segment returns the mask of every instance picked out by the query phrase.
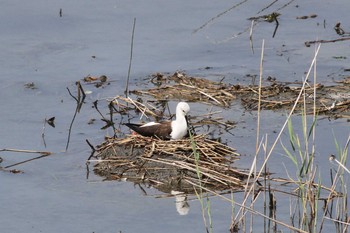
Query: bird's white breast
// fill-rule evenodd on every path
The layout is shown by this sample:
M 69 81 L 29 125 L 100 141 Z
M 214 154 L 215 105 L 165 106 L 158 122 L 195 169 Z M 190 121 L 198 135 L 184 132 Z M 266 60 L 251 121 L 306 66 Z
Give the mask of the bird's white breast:
M 185 119 L 182 121 L 177 121 L 179 120 L 174 121 L 171 123 L 172 129 L 171 138 L 174 139 L 182 139 L 187 133 L 187 123 Z

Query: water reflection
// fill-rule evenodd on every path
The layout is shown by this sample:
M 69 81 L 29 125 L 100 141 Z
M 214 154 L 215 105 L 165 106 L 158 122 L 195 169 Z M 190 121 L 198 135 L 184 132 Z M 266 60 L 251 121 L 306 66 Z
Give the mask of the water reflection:
M 187 215 L 189 213 L 190 207 L 190 206 L 187 200 L 187 195 L 183 192 L 172 190 L 171 193 L 175 198 L 175 204 L 177 212 L 181 215 Z

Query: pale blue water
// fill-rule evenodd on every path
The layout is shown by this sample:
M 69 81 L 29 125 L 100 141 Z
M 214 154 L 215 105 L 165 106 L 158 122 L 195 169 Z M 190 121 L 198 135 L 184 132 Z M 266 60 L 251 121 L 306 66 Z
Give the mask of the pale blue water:
M 112 135 L 111 128 L 105 131 L 99 130 L 104 124 L 97 112 L 91 108 L 93 100 L 100 99 L 101 111 L 107 112 L 105 98 L 123 94 L 129 62 L 132 21 L 136 17 L 136 25 L 131 77 L 131 89 L 153 72 L 172 72 L 179 70 L 213 79 L 225 77 L 227 83 L 247 83 L 246 74 L 259 74 L 261 39 L 265 39 L 264 77 L 272 76 L 282 81 L 301 80 L 313 57 L 314 49 L 305 47 L 303 43 L 308 40 L 338 38 L 333 29 L 336 22 L 341 22 L 345 30 L 350 27 L 346 23 L 350 21 L 346 1 L 310 1 L 306 3 L 297 1 L 280 11 L 280 26 L 274 39 L 272 38 L 274 23 L 260 23 L 254 28 L 253 38 L 255 53 L 250 50 L 249 33 L 245 33 L 234 39 L 228 39 L 250 27 L 250 21 L 245 19 L 254 15 L 268 3 L 257 1 L 248 1 L 214 21 L 195 34 L 192 32 L 211 18 L 231 7 L 234 2 L 192 1 L 91 1 L 50 1 L 38 0 L 30 1 L 6 0 L 0 2 L 0 68 L 0 102 L 1 110 L 0 133 L 0 149 L 9 148 L 50 151 L 54 155 L 14 167 L 24 172 L 18 175 L 0 171 L 1 188 L 0 197 L 0 231 L 5 233 L 20 232 L 205 232 L 199 203 L 191 200 L 189 214 L 181 217 L 176 211 L 174 199 L 145 196 L 139 188 L 130 183 L 116 182 L 103 182 L 91 173 L 87 181 L 85 162 L 91 152 L 84 139 L 96 145 L 102 142 L 105 135 Z M 220 135 L 241 153 L 247 156 L 237 163 L 240 167 L 249 167 L 254 153 L 256 113 L 244 112 L 238 103 L 234 103 L 233 108 L 223 112 L 223 116 L 239 123 L 232 133 Z M 349 42 L 323 44 L 318 59 L 318 80 L 328 84 L 346 74 L 343 70 L 349 68 L 347 59 L 333 59 L 334 55 L 349 57 Z M 318 125 L 318 163 L 321 169 L 329 169 L 328 155 L 334 152 L 333 133 L 338 139 L 343 146 L 349 133 L 349 123 L 344 120 L 321 120 Z M 75 101 L 68 95 L 67 86 L 74 94 L 76 89 L 74 83 L 89 74 L 98 76 L 104 74 L 112 81 L 110 85 L 97 89 L 86 84 L 83 89 L 92 91 L 75 122 L 68 151 L 64 152 L 70 123 L 75 109 Z M 212 203 L 214 232 L 228 232 L 231 219 L 231 205 L 215 197 Z M 285 114 L 264 112 L 262 116 L 262 135 L 267 133 L 271 142 L 285 119 Z M 292 170 L 290 162 L 277 152 L 269 164 L 271 171 L 286 176 L 282 162 Z M 30 154 L 0 152 L 3 167 L 34 156 Z M 41 137 L 44 119 L 56 116 L 56 128 L 45 126 L 46 149 Z M 208 107 L 192 106 L 192 114 L 202 114 L 208 111 Z M 296 16 L 318 14 L 317 18 L 309 20 L 295 20 Z M 260 14 L 268 14 L 287 3 L 279 1 L 272 8 Z M 24 85 L 33 81 L 37 89 L 26 89 Z M 86 123 L 92 118 L 97 118 L 96 124 L 90 125 Z M 156 190 L 146 189 L 151 195 Z M 64 17 L 59 17 L 60 7 Z M 281 208 L 281 213 L 289 210 Z M 205 71 L 206 66 L 213 68 Z

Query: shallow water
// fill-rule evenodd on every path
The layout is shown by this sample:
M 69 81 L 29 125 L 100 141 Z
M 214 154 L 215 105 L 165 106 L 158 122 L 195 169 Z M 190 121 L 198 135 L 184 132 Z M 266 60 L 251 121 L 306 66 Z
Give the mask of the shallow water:
M 174 198 L 154 198 L 155 190 L 146 188 L 147 197 L 138 186 L 123 182 L 103 182 L 91 173 L 87 180 L 85 162 L 91 151 L 85 141 L 87 139 L 94 145 L 101 143 L 105 135 L 112 135 L 111 129 L 99 130 L 104 124 L 92 106 L 92 101 L 99 99 L 102 112 L 107 112 L 105 98 L 123 94 L 129 64 L 130 44 L 133 19 L 136 18 L 136 25 L 131 75 L 131 89 L 143 87 L 144 78 L 155 72 L 172 72 L 183 69 L 189 74 L 202 76 L 215 80 L 225 79 L 226 83 L 250 83 L 251 79 L 245 76 L 259 74 L 259 68 L 262 39 L 265 39 L 264 77 L 272 76 L 281 81 L 301 81 L 314 55 L 314 47 L 304 47 L 304 42 L 309 40 L 338 38 L 333 29 L 336 22 L 341 22 L 344 29 L 348 28 L 349 17 L 346 0 L 295 2 L 280 10 L 279 25 L 275 38 L 271 38 L 275 23 L 258 23 L 253 32 L 254 54 L 250 48 L 248 31 L 232 39 L 228 39 L 250 27 L 250 21 L 245 19 L 253 16 L 268 3 L 257 1 L 249 1 L 215 20 L 198 32 L 192 32 L 211 18 L 231 7 L 233 2 L 193 1 L 146 1 L 70 1 L 50 2 L 41 0 L 27 1 L 9 0 L 0 2 L 1 15 L 0 62 L 1 71 L 0 104 L 2 108 L 0 126 L 1 148 L 10 148 L 49 151 L 54 155 L 13 167 L 24 172 L 20 174 L 1 172 L 0 214 L 1 232 L 165 232 L 203 232 L 204 228 L 199 203 L 191 200 L 189 214 L 181 217 L 176 211 Z M 223 112 L 223 116 L 239 124 L 230 132 L 220 136 L 244 155 L 237 165 L 246 168 L 250 166 L 255 146 L 256 112 L 244 112 L 238 103 L 234 103 L 232 108 Z M 325 118 L 317 123 L 317 163 L 320 169 L 329 170 L 332 166 L 328 161 L 329 154 L 335 153 L 334 136 L 343 146 L 349 133 L 349 123 L 342 119 L 329 121 Z M 344 70 L 348 65 L 347 59 L 335 59 L 334 57 L 349 57 L 349 42 L 322 44 L 318 60 L 317 81 L 330 85 L 333 79 L 339 79 L 348 74 Z M 97 89 L 91 85 L 85 85 L 84 89 L 91 92 L 73 126 L 69 149 L 65 152 L 69 125 L 75 111 L 75 102 L 66 90 L 67 86 L 74 94 L 76 89 L 74 83 L 89 74 L 98 76 L 104 74 L 112 81 L 110 85 Z M 231 205 L 217 198 L 212 198 L 214 232 L 227 232 L 231 219 Z M 287 114 L 264 111 L 262 115 L 262 135 L 268 134 L 270 143 L 276 136 L 275 130 L 280 129 Z M 268 165 L 271 171 L 281 176 L 287 176 L 281 161 L 288 170 L 294 171 L 288 159 L 282 155 L 283 151 L 278 147 Z M 3 167 L 34 157 L 30 154 L 1 152 Z M 47 125 L 44 130 L 46 147 L 42 139 L 44 119 L 56 116 L 55 129 Z M 210 108 L 193 105 L 191 114 L 203 114 Z M 273 7 L 259 14 L 267 14 L 283 6 L 286 2 L 278 1 Z M 296 16 L 318 14 L 315 19 L 295 20 Z M 36 89 L 25 88 L 25 83 L 35 83 Z M 95 124 L 90 125 L 86 123 L 93 118 L 97 119 Z M 301 124 L 300 117 L 294 117 L 295 124 Z M 61 8 L 64 17 L 58 17 Z M 332 223 L 325 226 L 333 229 Z M 288 140 L 284 133 L 284 140 Z

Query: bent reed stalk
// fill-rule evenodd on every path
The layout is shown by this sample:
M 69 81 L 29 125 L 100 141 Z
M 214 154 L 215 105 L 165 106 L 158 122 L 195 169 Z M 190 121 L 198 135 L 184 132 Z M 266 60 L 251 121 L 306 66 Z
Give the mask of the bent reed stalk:
M 301 98 L 305 98 L 305 90 L 313 67 L 314 69 L 314 75 L 316 78 L 316 59 L 321 46 L 319 44 L 315 50 L 315 54 L 296 100 L 276 138 L 273 143 L 270 150 L 267 150 L 266 156 L 260 169 L 257 173 L 255 173 L 254 183 L 261 179 L 261 176 L 266 169 L 266 165 L 271 156 L 285 129 L 288 125 L 289 132 L 296 141 L 298 145 L 299 153 L 302 162 L 300 166 L 298 164 L 295 158 L 290 153 L 290 157 L 294 162 L 299 170 L 299 180 L 298 185 L 303 208 L 302 215 L 303 217 L 301 226 L 297 226 L 300 232 L 306 231 L 310 231 L 314 232 L 316 229 L 316 219 L 318 207 L 317 203 L 320 193 L 321 184 L 319 182 L 315 187 L 314 179 L 316 175 L 316 170 L 314 170 L 313 160 L 315 151 L 314 145 L 315 131 L 315 125 L 317 117 L 316 112 L 315 99 L 314 102 L 314 120 L 307 134 L 306 113 L 306 109 L 305 100 L 304 103 L 303 126 L 303 130 L 305 146 L 301 147 L 299 139 L 295 137 L 291 129 L 291 117 Z M 234 226 L 244 219 L 247 212 L 253 213 L 252 209 L 257 198 L 251 200 L 251 204 L 247 206 L 246 204 L 248 197 L 253 194 L 256 186 L 252 185 L 245 191 L 245 197 L 235 217 L 232 221 L 231 230 L 232 230 Z M 259 154 L 260 146 L 263 140 L 259 143 L 260 139 L 259 135 L 260 117 L 260 112 L 258 107 L 258 122 L 257 131 L 256 154 L 251 167 L 250 174 L 252 174 L 256 165 L 256 156 Z M 312 144 L 311 155 L 309 155 L 308 144 L 309 146 L 309 138 L 312 134 Z M 313 221 L 308 221 L 306 212 L 309 208 L 312 220 Z M 316 81 L 314 84 L 314 99 L 316 96 Z M 306 180 L 302 182 L 300 178 L 305 176 L 306 174 L 307 176 Z M 286 227 L 291 229 L 295 226 L 289 225 L 283 225 Z M 260 66 L 260 77 L 262 72 L 262 64 Z M 268 148 L 265 143 L 262 148 Z M 263 52 L 261 58 L 261 64 L 263 60 Z M 259 104 L 261 100 L 261 96 L 259 94 Z M 258 85 L 261 86 L 261 81 Z
M 206 194 L 206 202 L 204 201 L 203 194 L 202 177 L 202 173 L 201 169 L 199 165 L 200 157 L 200 153 L 198 153 L 197 148 L 197 144 L 193 137 L 193 136 L 190 130 L 189 129 L 189 134 L 192 148 L 194 156 L 196 169 L 196 173 L 198 177 L 198 182 L 199 194 L 195 186 L 194 189 L 195 193 L 200 203 L 204 225 L 205 225 L 206 231 L 212 233 L 213 231 L 213 224 L 211 216 L 210 201 L 208 194 Z M 208 230 L 207 217 L 209 221 L 209 228 Z M 207 216 L 206 218 L 206 214 L 207 212 Z
M 280 142 L 283 149 L 288 158 L 292 161 L 296 169 L 295 178 L 287 174 L 290 180 L 286 181 L 296 185 L 295 208 L 290 207 L 290 223 L 283 223 L 256 211 L 254 208 L 259 193 L 256 193 L 256 186 L 247 184 L 244 199 L 240 204 L 235 201 L 233 195 L 231 198 L 231 203 L 240 207 L 232 221 L 231 228 L 231 232 L 238 228 L 238 224 L 246 221 L 247 213 L 251 213 L 250 222 L 250 232 L 253 232 L 253 219 L 254 215 L 262 216 L 265 219 L 274 223 L 298 232 L 322 232 L 325 219 L 333 221 L 339 225 L 338 232 L 346 232 L 349 224 L 347 214 L 348 210 L 347 205 L 347 185 L 343 175 L 347 170 L 345 166 L 350 142 L 350 136 L 343 150 L 340 149 L 336 139 L 335 143 L 338 153 L 339 161 L 335 159 L 337 163 L 338 168 L 332 181 L 332 187 L 328 188 L 322 185 L 322 181 L 321 173 L 315 163 L 316 145 L 316 126 L 318 113 L 316 104 L 317 92 L 317 83 L 316 60 L 320 47 L 320 43 L 315 49 L 315 54 L 294 104 L 270 149 L 267 149 L 267 138 L 260 138 L 260 106 L 258 110 L 256 149 L 256 154 L 253 160 L 249 174 L 254 174 L 254 181 L 249 184 L 254 184 L 262 179 L 262 175 L 268 174 L 266 167 L 267 163 L 275 149 L 278 142 Z M 313 103 L 312 120 L 308 119 L 308 107 L 306 103 L 307 94 L 305 89 L 309 86 L 309 78 L 313 69 Z M 302 103 L 301 120 L 301 129 L 302 135 L 300 138 L 294 129 L 291 117 L 298 104 Z M 261 148 L 265 150 L 265 158 L 259 171 L 255 171 L 257 158 Z M 286 128 L 289 135 L 290 145 L 291 148 L 287 148 L 281 141 L 281 136 Z M 328 215 L 332 216 L 332 212 L 333 200 L 337 196 L 336 202 L 335 217 L 331 218 Z M 325 192 L 329 192 L 326 198 L 320 197 Z M 324 200 L 324 205 L 321 209 L 319 201 Z M 248 206 L 247 203 L 249 197 L 252 197 L 251 202 Z M 260 65 L 260 77 L 262 72 L 262 65 Z M 261 96 L 259 95 L 258 104 L 260 104 Z M 272 179 L 265 177 L 264 181 Z M 263 52 L 260 60 L 263 61 Z M 264 190 L 267 191 L 265 182 Z M 337 187 L 341 190 L 336 191 Z M 258 84 L 260 89 L 261 83 Z M 265 228 L 268 232 L 270 229 Z

